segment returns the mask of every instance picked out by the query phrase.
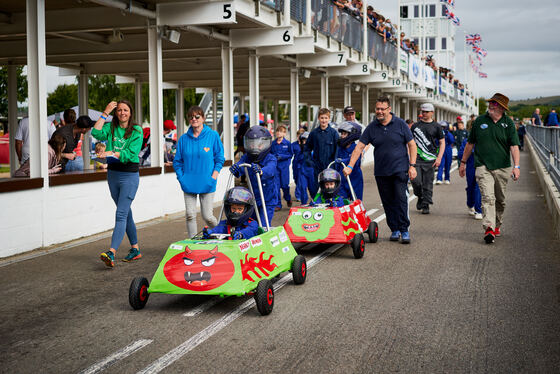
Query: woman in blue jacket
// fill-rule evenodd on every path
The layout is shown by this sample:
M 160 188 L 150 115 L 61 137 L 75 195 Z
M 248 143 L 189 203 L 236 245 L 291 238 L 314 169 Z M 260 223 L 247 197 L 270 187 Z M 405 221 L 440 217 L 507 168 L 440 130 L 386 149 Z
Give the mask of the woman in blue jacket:
M 217 220 L 213 214 L 213 197 L 216 190 L 217 178 L 225 160 L 223 146 L 218 133 L 204 124 L 205 119 L 203 109 L 197 106 L 192 106 L 188 111 L 187 116 L 190 126 L 187 132 L 180 137 L 173 165 L 179 182 L 184 194 L 187 230 L 189 238 L 197 234 L 196 214 L 197 196 L 200 200 L 201 213 L 204 220 L 211 227 L 217 226 Z

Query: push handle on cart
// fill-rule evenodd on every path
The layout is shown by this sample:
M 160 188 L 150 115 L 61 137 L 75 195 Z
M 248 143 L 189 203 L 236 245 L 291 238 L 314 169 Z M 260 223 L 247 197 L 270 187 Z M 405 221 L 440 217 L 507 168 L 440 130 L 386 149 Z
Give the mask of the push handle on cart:
M 232 181 L 233 179 L 233 174 L 230 174 L 226 187 L 226 194 L 229 189 Z M 222 204 L 220 213 L 218 221 L 218 223 L 221 222 L 223 216 L 224 210 L 224 204 Z
M 266 226 L 267 231 L 270 231 L 270 228 L 267 214 L 266 207 L 265 199 L 262 187 L 261 179 L 259 173 L 254 173 L 256 174 L 257 182 L 261 199 L 263 210 Z M 237 165 L 244 169 L 249 188 L 254 197 L 255 195 L 251 181 L 249 177 L 248 168 L 250 168 L 253 166 L 250 164 L 245 163 Z M 258 223 L 260 227 L 263 227 L 262 224 L 260 215 L 257 204 L 255 198 L 254 205 L 255 211 Z
M 357 200 L 349 175 L 346 176 L 353 200 L 354 201 L 356 201 Z M 341 164 L 344 169 L 347 166 L 343 163 L 345 162 L 334 160 L 328 166 L 330 169 L 333 164 Z

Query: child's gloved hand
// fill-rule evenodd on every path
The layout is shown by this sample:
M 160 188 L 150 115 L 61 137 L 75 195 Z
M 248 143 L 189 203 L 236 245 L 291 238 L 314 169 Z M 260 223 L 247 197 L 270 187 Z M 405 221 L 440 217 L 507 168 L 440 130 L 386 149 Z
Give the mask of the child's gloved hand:
M 235 177 L 239 177 L 241 175 L 241 171 L 240 167 L 236 164 L 233 164 L 229 169 L 229 170 Z
M 258 164 L 254 163 L 252 165 L 252 171 L 256 174 L 262 175 L 262 170 L 260 166 Z
M 233 239 L 236 240 L 238 240 L 243 239 L 243 236 L 241 232 L 235 232 L 233 235 Z
M 210 234 L 208 228 L 208 226 L 205 226 L 202 231 L 202 235 L 204 239 L 208 239 L 210 238 Z

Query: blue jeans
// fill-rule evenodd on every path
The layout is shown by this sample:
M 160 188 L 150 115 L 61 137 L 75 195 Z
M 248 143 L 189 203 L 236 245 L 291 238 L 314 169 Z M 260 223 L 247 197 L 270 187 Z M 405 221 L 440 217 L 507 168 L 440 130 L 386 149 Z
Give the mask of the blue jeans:
M 107 179 L 111 195 L 117 207 L 115 218 L 115 225 L 112 236 L 110 248 L 117 250 L 123 240 L 125 231 L 131 245 L 138 244 L 137 233 L 136 227 L 132 215 L 131 206 L 138 188 L 139 182 L 139 172 L 126 172 L 107 170 Z
M 65 168 L 65 172 L 76 171 L 83 171 L 83 159 L 81 156 L 77 156 L 74 160 L 70 160 L 66 163 Z

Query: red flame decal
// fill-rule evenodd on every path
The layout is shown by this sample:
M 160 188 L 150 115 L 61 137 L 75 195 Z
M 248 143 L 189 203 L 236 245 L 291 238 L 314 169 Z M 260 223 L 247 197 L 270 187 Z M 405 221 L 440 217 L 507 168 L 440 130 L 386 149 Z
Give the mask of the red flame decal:
M 250 271 L 259 278 L 264 278 L 255 270 L 258 269 L 265 276 L 263 277 L 268 277 L 269 273 L 278 266 L 270 262 L 274 257 L 272 254 L 269 259 L 265 260 L 264 257 L 264 252 L 260 252 L 259 261 L 255 262 L 256 258 L 248 257 L 248 254 L 245 255 L 245 261 L 241 260 L 240 259 L 242 275 L 242 280 L 248 280 L 254 283 L 254 280 L 249 274 Z

